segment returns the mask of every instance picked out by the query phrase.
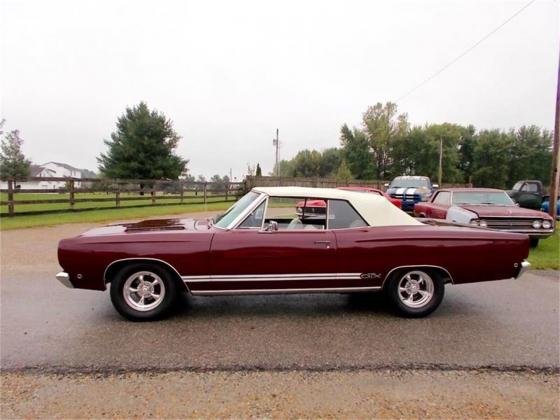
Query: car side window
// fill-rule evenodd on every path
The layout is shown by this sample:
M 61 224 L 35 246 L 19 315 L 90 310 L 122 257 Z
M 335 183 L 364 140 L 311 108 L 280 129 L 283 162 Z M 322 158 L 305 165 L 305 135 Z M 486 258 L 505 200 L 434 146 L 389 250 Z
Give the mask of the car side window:
M 255 209 L 248 215 L 242 223 L 238 225 L 237 229 L 245 229 L 256 228 L 260 229 L 263 224 L 264 215 L 265 211 L 266 200 Z
M 525 183 L 522 188 L 521 191 L 526 192 L 537 193 L 538 191 L 538 189 L 537 184 L 531 183 Z
M 350 204 L 350 203 L 344 200 L 329 200 L 328 215 L 328 229 L 340 229 L 360 227 L 369 226 L 354 208 Z
M 433 202 L 436 204 L 445 205 L 449 205 L 450 203 L 450 198 L 451 194 L 450 193 L 446 191 L 442 191 L 437 194 Z

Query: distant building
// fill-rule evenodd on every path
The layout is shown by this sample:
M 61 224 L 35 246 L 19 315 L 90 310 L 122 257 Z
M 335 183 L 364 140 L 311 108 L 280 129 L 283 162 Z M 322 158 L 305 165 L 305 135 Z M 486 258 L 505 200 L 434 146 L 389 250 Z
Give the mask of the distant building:
M 30 170 L 30 177 L 42 177 L 46 178 L 51 177 L 63 177 L 82 178 L 83 170 L 78 169 L 64 163 L 54 162 L 48 162 L 41 165 L 31 165 Z M 57 189 L 65 187 L 65 181 L 51 181 L 47 180 L 43 181 L 38 180 L 36 181 L 17 182 L 16 187 L 17 189 L 18 185 L 21 190 L 34 189 Z M 8 189 L 7 182 L 0 182 L 0 189 Z M 75 187 L 80 187 L 82 183 L 78 182 L 75 182 Z

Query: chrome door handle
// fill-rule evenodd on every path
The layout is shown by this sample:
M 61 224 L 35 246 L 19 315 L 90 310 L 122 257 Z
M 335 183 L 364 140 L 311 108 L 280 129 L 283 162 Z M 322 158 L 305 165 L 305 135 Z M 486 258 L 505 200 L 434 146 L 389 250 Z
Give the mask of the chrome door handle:
M 330 247 L 331 241 L 325 240 L 318 240 L 313 242 L 315 243 L 313 244 L 320 245 L 326 245 L 326 248 L 329 249 Z

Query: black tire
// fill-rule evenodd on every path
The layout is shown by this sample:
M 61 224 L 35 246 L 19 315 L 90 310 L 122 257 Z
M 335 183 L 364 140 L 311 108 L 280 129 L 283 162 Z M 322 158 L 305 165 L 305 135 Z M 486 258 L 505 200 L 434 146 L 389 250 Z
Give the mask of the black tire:
M 533 248 L 537 248 L 539 243 L 540 238 L 530 238 L 530 247 Z
M 392 274 L 385 288 L 394 308 L 398 315 L 410 318 L 418 318 L 427 316 L 437 309 L 443 300 L 445 289 L 445 285 L 441 275 L 437 271 L 428 269 L 421 267 L 398 270 Z M 416 282 L 418 291 L 410 286 L 411 293 L 403 291 L 401 295 L 399 288 L 406 280 L 407 275 Z M 408 305 L 403 302 L 405 296 L 409 297 L 413 294 L 412 301 Z M 426 290 L 428 283 L 431 283 L 431 297 L 424 297 L 430 295 L 429 290 Z M 424 280 L 419 281 L 420 277 Z M 425 298 L 426 302 L 422 302 Z
M 177 281 L 169 271 L 156 264 L 144 263 L 131 263 L 119 270 L 111 280 L 110 294 L 112 303 L 116 310 L 125 318 L 132 321 L 149 321 L 161 319 L 168 315 L 176 302 L 179 292 Z M 131 277 L 135 279 L 132 282 L 132 287 L 142 291 L 137 293 L 131 292 L 127 298 L 125 295 L 125 287 L 128 289 Z M 148 296 L 143 299 L 140 293 L 148 294 L 150 286 L 154 296 L 160 296 L 161 299 Z M 139 302 L 147 302 L 142 309 L 137 309 L 142 306 Z M 138 308 L 133 306 L 136 299 L 138 299 Z M 140 277 L 144 278 L 140 284 Z M 153 303 L 153 307 L 149 306 Z

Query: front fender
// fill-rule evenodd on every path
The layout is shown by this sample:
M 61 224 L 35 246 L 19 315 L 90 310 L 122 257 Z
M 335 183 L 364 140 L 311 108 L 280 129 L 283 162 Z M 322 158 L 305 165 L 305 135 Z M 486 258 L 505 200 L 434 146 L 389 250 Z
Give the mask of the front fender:
M 467 225 L 473 220 L 478 218 L 477 214 L 471 211 L 458 206 L 451 206 L 448 210 L 446 216 L 446 221 L 452 223 L 463 224 Z

